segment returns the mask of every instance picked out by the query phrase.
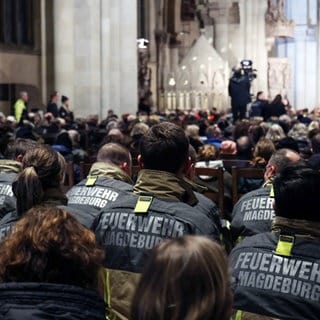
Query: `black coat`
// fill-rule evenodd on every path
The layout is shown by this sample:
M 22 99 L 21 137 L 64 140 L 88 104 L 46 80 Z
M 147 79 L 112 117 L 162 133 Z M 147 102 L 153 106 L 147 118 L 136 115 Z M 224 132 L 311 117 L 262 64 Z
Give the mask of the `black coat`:
M 249 77 L 244 76 L 238 77 L 235 76 L 230 79 L 229 86 L 229 94 L 231 98 L 232 107 L 233 106 L 244 106 L 248 104 L 251 100 L 250 95 L 250 82 L 248 78 Z
M 58 117 L 59 116 L 58 107 L 56 103 L 52 102 L 53 103 L 49 103 L 47 106 L 47 112 L 52 113 L 52 114 L 54 117 Z
M 96 292 L 75 286 L 59 284 L 39 283 L 17 283 L 13 282 L 0 284 L 0 319 L 5 320 L 13 319 L 18 320 L 37 320 L 44 319 L 48 320 L 52 319 L 69 320 L 83 319 L 98 320 L 105 320 L 105 302 L 100 298 Z
M 281 103 L 277 103 L 275 104 L 270 104 L 263 109 L 262 111 L 262 115 L 264 118 L 264 120 L 268 120 L 271 117 L 279 117 L 284 114 L 286 114 L 286 110 L 283 104 Z
M 268 102 L 267 100 L 263 100 L 257 99 L 257 100 L 253 102 L 251 108 L 250 113 L 250 117 L 259 117 L 263 116 L 264 110 L 264 109 L 268 107 Z

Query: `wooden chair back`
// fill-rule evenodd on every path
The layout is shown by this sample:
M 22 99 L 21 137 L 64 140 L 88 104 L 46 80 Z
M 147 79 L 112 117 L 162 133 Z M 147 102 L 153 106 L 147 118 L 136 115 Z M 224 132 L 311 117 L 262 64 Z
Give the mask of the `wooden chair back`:
M 239 193 L 238 187 L 239 181 L 240 178 L 253 179 L 263 179 L 264 177 L 264 169 L 262 168 L 250 168 L 232 167 L 232 189 L 233 201 L 233 205 L 237 204 L 236 203 L 242 195 L 243 194 Z
M 202 175 L 203 176 L 208 176 L 212 177 L 217 178 L 218 184 L 218 192 L 208 191 L 204 192 L 206 193 L 203 194 L 216 203 L 217 203 L 220 210 L 221 217 L 224 218 L 225 214 L 224 209 L 224 184 L 223 175 L 224 171 L 223 168 L 202 168 L 198 167 L 200 168 L 195 168 L 195 174 L 198 176 Z
M 232 167 L 241 167 L 239 168 L 249 167 L 250 163 L 250 161 L 248 160 L 230 159 L 222 159 L 224 168 L 230 172 L 231 172 Z
M 92 166 L 92 163 L 90 163 L 80 162 L 79 165 L 79 172 L 80 170 L 79 175 L 80 181 L 86 178 L 89 173 Z
M 72 161 L 71 161 L 67 163 L 65 175 L 64 183 L 62 187 L 62 190 L 65 194 L 74 184 L 74 165 Z

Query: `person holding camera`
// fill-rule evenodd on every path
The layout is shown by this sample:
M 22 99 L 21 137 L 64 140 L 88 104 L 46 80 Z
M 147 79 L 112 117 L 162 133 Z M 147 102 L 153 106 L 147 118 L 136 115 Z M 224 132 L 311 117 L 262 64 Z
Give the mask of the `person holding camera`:
M 250 92 L 250 81 L 248 76 L 244 73 L 242 69 L 237 69 L 234 73 L 229 82 L 229 95 L 231 98 L 231 104 L 232 108 L 233 120 L 235 122 L 239 119 L 245 118 L 247 104 L 251 101 Z

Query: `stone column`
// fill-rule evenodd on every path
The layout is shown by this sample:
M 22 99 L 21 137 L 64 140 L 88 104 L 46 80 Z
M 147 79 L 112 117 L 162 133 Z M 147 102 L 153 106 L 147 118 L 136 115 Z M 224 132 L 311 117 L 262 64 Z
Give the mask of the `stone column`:
M 85 116 L 89 114 L 96 114 L 103 118 L 107 115 L 108 109 L 112 109 L 119 115 L 126 112 L 133 113 L 137 110 L 137 47 L 136 43 L 137 33 L 137 9 L 135 0 L 54 0 L 55 66 L 55 84 L 58 91 L 69 96 L 71 104 L 76 116 Z
M 101 10 L 102 19 L 101 44 L 101 68 L 102 74 L 101 78 L 102 96 L 102 104 L 100 112 L 104 117 L 109 109 L 113 109 L 118 115 L 126 112 L 135 113 L 137 109 L 137 46 L 136 42 L 137 36 L 137 5 L 135 0 L 101 0 L 102 7 Z
M 66 0 L 55 0 L 54 3 L 53 13 L 54 23 L 54 67 L 55 89 L 61 94 L 65 94 L 70 98 L 70 102 L 73 107 L 75 105 L 74 96 L 74 25 L 74 1 L 72 0 L 64 1 Z M 75 110 L 75 114 L 77 115 L 77 110 Z M 48 96 L 45 101 L 49 98 Z
M 258 78 L 252 82 L 254 95 L 258 91 L 263 91 L 267 94 L 267 76 L 268 72 L 267 51 L 265 32 L 265 17 L 264 17 L 267 7 L 267 0 L 260 1 L 250 0 L 240 0 L 239 2 L 241 19 L 240 17 L 240 34 L 236 34 L 238 38 L 240 35 L 243 40 L 241 46 L 241 50 L 234 46 L 233 49 L 234 52 L 242 51 L 244 55 L 242 59 L 246 58 L 253 61 L 253 68 L 258 69 Z
M 317 38 L 317 59 L 316 63 L 317 69 L 317 74 L 316 99 L 316 106 L 319 106 L 320 108 L 320 4 L 318 5 L 317 22 L 318 20 L 317 33 L 318 37 Z

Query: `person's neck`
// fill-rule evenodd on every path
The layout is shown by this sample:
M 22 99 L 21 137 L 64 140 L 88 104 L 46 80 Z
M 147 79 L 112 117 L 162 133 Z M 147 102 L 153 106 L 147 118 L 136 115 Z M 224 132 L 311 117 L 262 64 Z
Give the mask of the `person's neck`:
M 136 183 L 134 187 L 134 193 L 139 194 L 147 193 L 152 195 L 157 198 L 166 199 L 184 202 L 190 205 L 195 205 L 198 201 L 196 197 L 193 192 L 191 185 L 184 181 L 182 176 L 180 175 L 164 171 L 146 169 L 142 169 L 139 173 Z

